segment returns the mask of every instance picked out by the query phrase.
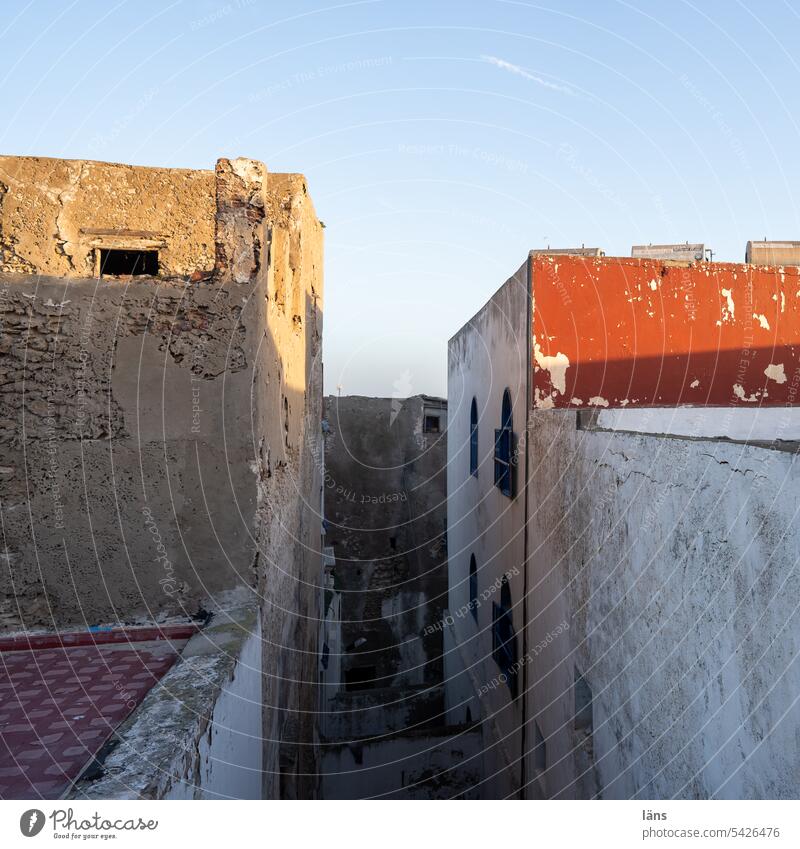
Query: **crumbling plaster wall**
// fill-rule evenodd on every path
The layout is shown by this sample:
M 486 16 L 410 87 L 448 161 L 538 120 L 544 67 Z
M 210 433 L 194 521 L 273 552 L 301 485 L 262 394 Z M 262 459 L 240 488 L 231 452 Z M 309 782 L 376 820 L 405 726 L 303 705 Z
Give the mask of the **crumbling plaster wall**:
M 5 627 L 59 627 L 194 613 L 218 592 L 241 581 L 253 582 L 256 495 L 251 438 L 252 371 L 264 325 L 257 299 L 243 305 L 241 292 L 152 280 L 111 286 L 91 280 L 4 275 L 0 278 L 3 356 L 0 401 L 0 465 L 3 471 L 4 557 L 0 620 Z
M 265 207 L 270 259 L 264 299 L 266 330 L 254 382 L 263 398 L 255 413 L 257 439 L 254 443 L 258 481 L 258 588 L 262 601 L 262 631 L 270 661 L 264 665 L 264 740 L 281 741 L 280 746 L 269 746 L 265 755 L 264 798 L 306 798 L 318 793 L 314 727 L 317 705 L 319 587 L 322 575 L 322 519 L 321 512 L 322 460 L 318 449 L 321 437 L 322 403 L 322 352 L 323 246 L 322 231 L 302 175 L 270 175 Z
M 4 273 L 0 279 L 1 347 L 0 440 L 7 563 L 2 612 L 6 626 L 34 627 L 194 612 L 217 592 L 240 582 L 257 583 L 256 548 L 274 502 L 286 502 L 284 513 L 310 508 L 318 492 L 300 466 L 304 429 L 320 417 L 319 352 L 321 333 L 321 231 L 301 175 L 272 175 L 252 160 L 222 161 L 216 182 L 212 172 L 198 174 L 197 209 L 212 209 L 212 228 L 204 238 L 212 257 L 220 258 L 214 281 L 135 278 L 128 282 Z M 134 174 L 138 208 L 163 205 L 164 197 L 146 197 L 155 170 L 98 165 L 97 184 L 121 172 Z M 220 217 L 240 214 L 240 232 L 231 216 L 215 246 L 213 210 L 219 206 Z M 192 181 L 194 172 L 178 172 L 177 185 Z M 49 162 L 51 168 L 70 169 L 73 163 Z
M 532 697 L 528 715 L 539 723 L 547 744 L 546 793 L 558 797 L 601 795 L 605 798 L 797 798 L 800 786 L 797 716 L 800 578 L 797 573 L 799 476 L 797 454 L 712 440 L 695 441 L 576 429 L 574 412 L 549 411 L 533 413 L 530 428 L 532 574 L 529 646 L 535 646 L 566 619 L 571 627 L 547 645 L 527 668 Z M 574 671 L 576 666 L 593 691 L 594 732 L 589 739 L 574 730 Z
M 446 433 L 423 433 L 424 396 L 399 399 L 348 396 L 326 398 L 326 418 L 331 428 L 325 443 L 326 475 L 324 480 L 328 543 L 333 545 L 336 558 L 336 587 L 342 594 L 342 642 L 345 647 L 362 637 L 367 643 L 343 656 L 343 671 L 355 666 L 376 666 L 376 688 L 435 684 L 442 681 L 441 631 L 426 632 L 426 627 L 437 622 L 446 603 Z M 441 431 L 445 431 L 447 408 L 441 410 Z
M 191 273 L 188 279 L 97 280 L 70 276 L 42 277 L 29 274 L 2 274 L 0 281 L 4 359 L 0 373 L 0 464 L 5 537 L 0 622 L 9 629 L 169 617 L 215 607 L 214 599 L 238 586 L 248 586 L 262 610 L 264 793 L 267 797 L 316 793 L 313 726 L 316 692 L 317 587 L 321 572 L 321 464 L 313 449 L 321 421 L 322 231 L 301 174 L 269 175 L 259 162 L 220 159 L 215 175 L 200 174 L 217 215 L 206 241 L 214 276 Z
M 95 273 L 94 251 L 99 231 L 120 231 L 136 234 L 133 239 L 150 238 L 158 247 L 161 276 L 187 277 L 195 273 L 210 273 L 214 267 L 215 209 L 215 176 L 214 171 L 136 167 L 127 165 L 89 161 L 0 156 L 0 271 L 63 277 L 92 277 Z

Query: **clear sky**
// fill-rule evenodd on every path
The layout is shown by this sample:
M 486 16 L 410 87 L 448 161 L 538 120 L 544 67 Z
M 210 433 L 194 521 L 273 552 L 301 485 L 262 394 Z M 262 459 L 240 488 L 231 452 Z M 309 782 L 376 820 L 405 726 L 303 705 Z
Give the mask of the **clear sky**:
M 797 192 L 800 156 L 800 3 L 780 0 L 697 2 L 652 0 L 536 3 L 519 0 L 382 0 L 336 4 L 312 0 L 201 0 L 197 2 L 4 0 L 0 17 L 0 70 L 3 115 L 0 152 L 128 162 L 132 164 L 210 168 L 220 155 L 260 158 L 274 171 L 304 171 L 326 235 L 324 355 L 327 391 L 370 395 L 445 394 L 446 341 L 523 261 L 528 249 L 547 246 L 597 245 L 610 254 L 629 255 L 632 243 L 704 241 L 720 260 L 742 261 L 748 238 L 800 238 Z

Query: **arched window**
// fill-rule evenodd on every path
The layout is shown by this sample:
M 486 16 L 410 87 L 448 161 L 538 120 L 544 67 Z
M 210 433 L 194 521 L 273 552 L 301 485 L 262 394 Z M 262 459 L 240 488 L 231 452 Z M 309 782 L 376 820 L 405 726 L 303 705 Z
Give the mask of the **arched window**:
M 518 669 L 517 656 L 517 640 L 513 625 L 511 587 L 507 575 L 503 575 L 501 581 L 500 603 L 493 602 L 493 658 L 506 677 L 506 682 L 513 698 L 517 698 L 517 673 Z
M 508 497 L 512 497 L 514 493 L 514 469 L 515 461 L 513 455 L 513 417 L 510 391 L 506 389 L 503 395 L 501 413 L 501 426 L 495 432 L 494 481 L 496 486 Z
M 478 585 L 476 560 L 473 553 L 470 558 L 469 575 L 469 601 L 472 614 L 476 622 L 478 621 Z
M 474 476 L 478 475 L 478 412 L 476 399 L 473 397 L 471 405 L 470 418 L 470 474 Z
M 513 430 L 513 422 L 512 405 L 510 393 L 508 389 L 505 389 L 502 400 L 501 427 Z

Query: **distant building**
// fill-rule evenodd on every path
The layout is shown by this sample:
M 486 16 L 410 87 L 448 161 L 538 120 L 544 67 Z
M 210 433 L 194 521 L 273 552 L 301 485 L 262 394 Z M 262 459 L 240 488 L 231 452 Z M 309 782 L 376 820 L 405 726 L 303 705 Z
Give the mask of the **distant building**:
M 587 248 L 583 246 L 579 248 L 555 248 L 535 249 L 530 252 L 532 256 L 553 256 L 557 255 L 570 256 L 597 257 L 605 256 L 605 252 L 599 248 Z
M 800 265 L 800 241 L 747 241 L 745 262 L 749 264 L 770 266 L 777 265 Z
M 631 251 L 631 257 L 636 258 L 642 258 L 660 260 L 670 260 L 690 262 L 697 262 L 704 261 L 706 257 L 706 246 L 702 243 L 686 243 L 681 244 L 633 245 Z

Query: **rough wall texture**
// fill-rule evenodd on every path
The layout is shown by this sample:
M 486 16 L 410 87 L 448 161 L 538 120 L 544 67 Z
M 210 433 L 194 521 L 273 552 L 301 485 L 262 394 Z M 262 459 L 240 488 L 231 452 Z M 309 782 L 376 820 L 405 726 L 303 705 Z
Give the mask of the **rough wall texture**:
M 530 258 L 533 308 L 534 404 L 539 408 L 669 407 L 678 405 L 751 407 L 795 404 L 800 386 L 800 267 L 762 267 L 725 263 L 684 263 L 642 259 L 541 256 Z
M 331 429 L 326 439 L 325 501 L 329 543 L 334 548 L 336 559 L 336 588 L 342 593 L 343 643 L 345 648 L 361 637 L 366 643 L 343 658 L 343 674 L 353 667 L 375 666 L 373 688 L 439 683 L 442 677 L 441 632 L 421 636 L 427 625 L 437 622 L 446 603 L 445 482 L 446 434 L 423 432 L 424 396 L 400 399 L 352 397 L 326 398 L 326 418 Z M 441 431 L 446 424 L 446 408 L 441 410 Z
M 244 305 L 238 292 L 147 280 L 122 287 L 99 285 L 96 280 L 0 276 L 3 356 L 0 401 L 0 465 L 3 469 L 3 504 L 7 568 L 3 575 L 0 616 L 5 627 L 61 627 L 175 614 L 193 614 L 216 593 L 239 582 L 254 581 L 256 488 L 250 435 L 253 370 L 264 325 L 259 300 L 251 298 Z
M 509 686 L 497 683 L 501 671 L 493 656 L 493 605 L 500 601 L 499 585 L 505 574 L 509 583 L 514 627 L 520 649 L 524 618 L 525 502 L 519 468 L 515 497 L 509 498 L 494 485 L 495 429 L 501 426 L 502 397 L 507 388 L 512 402 L 512 423 L 515 434 L 524 431 L 527 401 L 529 352 L 526 340 L 528 299 L 527 271 L 524 265 L 448 343 L 448 476 L 449 626 L 445 632 L 446 689 L 448 721 L 453 724 L 482 720 L 483 726 L 484 794 L 490 798 L 504 798 L 520 790 L 521 721 L 524 696 L 513 697 Z M 471 404 L 474 397 L 478 416 L 478 466 L 476 475 L 470 473 Z M 470 558 L 475 557 L 475 604 L 470 606 Z
M 446 733 L 434 734 L 426 732 L 370 741 L 334 745 L 329 748 L 324 759 L 323 795 L 324 799 L 480 799 L 481 734 L 479 729 L 454 729 Z
M 530 528 L 534 545 L 529 646 L 535 646 L 565 618 L 572 626 L 532 660 L 529 683 L 532 689 L 531 719 L 535 716 L 547 741 L 546 794 L 559 797 L 600 795 L 606 798 L 796 798 L 800 792 L 796 659 L 800 644 L 797 510 L 800 481 L 795 454 L 726 443 L 576 430 L 574 413 L 534 413 L 531 425 L 532 490 Z M 593 733 L 575 730 L 575 668 L 590 686 L 593 706 Z
M 135 246 L 158 246 L 162 276 L 188 277 L 195 272 L 211 272 L 214 267 L 215 213 L 215 177 L 213 171 L 152 168 L 89 161 L 63 160 L 34 157 L 0 157 L 0 271 L 64 277 L 92 277 L 96 273 L 94 250 L 99 245 L 116 246 L 121 240 Z
M 433 755 L 438 743 L 424 735 L 443 734 L 444 714 L 441 618 L 446 601 L 445 473 L 447 409 L 441 400 L 419 396 L 403 399 L 352 397 L 326 398 L 326 419 L 330 430 L 325 438 L 325 511 L 328 524 L 326 541 L 335 552 L 335 587 L 340 596 L 343 689 L 322 705 L 322 768 L 324 796 L 332 798 L 359 798 L 379 793 L 377 781 L 388 791 L 401 792 L 412 774 L 430 778 L 441 773 L 441 751 Z M 425 432 L 425 414 L 438 417 L 438 432 Z M 455 795 L 454 783 L 445 779 L 440 786 Z M 435 780 L 421 794 L 437 792 Z M 351 677 L 357 670 L 362 679 L 356 686 Z M 362 758 L 369 760 L 369 769 L 361 769 Z
M 318 435 L 321 417 L 322 233 L 302 175 L 268 175 L 264 166 L 251 160 L 219 160 L 215 174 L 7 158 L 1 167 L 15 175 L 14 191 L 5 191 L 0 230 L 5 268 L 28 272 L 0 274 L 3 361 L 0 365 L 0 478 L 4 527 L 0 622 L 5 628 L 57 627 L 191 615 L 213 608 L 220 594 L 245 585 L 261 606 L 264 662 L 264 793 L 293 795 L 314 793 L 314 782 L 298 779 L 299 772 L 313 774 L 312 730 L 315 701 L 317 590 L 321 569 L 320 466 L 309 446 Z M 91 279 L 85 258 L 53 217 L 51 202 L 70 210 L 70 235 L 85 225 L 169 232 L 159 278 Z M 111 217 L 91 217 L 98 208 Z
M 269 747 L 265 759 L 264 797 L 308 797 L 318 792 L 313 728 L 316 714 L 319 606 L 318 589 L 322 574 L 321 460 L 317 450 L 321 436 L 322 404 L 322 231 L 301 175 L 270 175 L 265 210 L 270 229 L 270 266 L 265 296 L 267 329 L 255 379 L 263 400 L 254 416 L 256 466 L 258 479 L 258 519 L 257 523 L 259 591 L 262 598 L 262 630 L 270 659 L 264 666 L 265 741 L 282 741 L 280 746 Z

